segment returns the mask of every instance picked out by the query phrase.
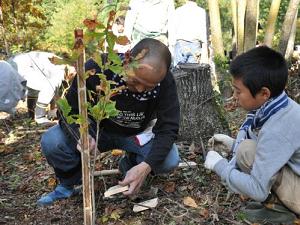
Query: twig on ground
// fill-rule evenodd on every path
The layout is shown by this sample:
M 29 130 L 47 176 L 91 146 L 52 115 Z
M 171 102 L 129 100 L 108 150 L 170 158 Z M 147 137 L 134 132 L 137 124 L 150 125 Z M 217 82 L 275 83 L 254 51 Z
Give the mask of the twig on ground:
M 203 162 L 204 161 L 206 160 L 206 158 L 207 153 L 204 147 L 204 143 L 203 142 L 202 137 L 200 137 L 200 141 L 202 153 Z
M 243 224 L 237 221 L 234 221 L 227 218 L 224 219 L 232 224 L 238 225 L 242 225 Z

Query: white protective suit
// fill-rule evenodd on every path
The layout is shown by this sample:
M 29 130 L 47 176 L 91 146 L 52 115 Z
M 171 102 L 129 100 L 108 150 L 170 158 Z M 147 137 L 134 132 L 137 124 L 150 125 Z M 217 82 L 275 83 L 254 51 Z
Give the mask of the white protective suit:
M 24 98 L 26 90 L 26 80 L 8 63 L 6 61 L 0 60 L 0 111 L 3 111 L 9 113 L 13 113 L 14 109 L 14 108 L 18 103 L 18 101 Z
M 64 78 L 64 70 L 65 66 L 52 64 L 49 59 L 53 57 L 59 57 L 52 53 L 35 51 L 30 51 L 32 52 L 18 54 L 7 60 L 19 73 L 23 78 L 27 80 L 27 87 L 35 90 L 39 91 L 38 98 L 38 102 L 45 104 L 49 104 L 55 93 L 56 88 L 60 86 Z

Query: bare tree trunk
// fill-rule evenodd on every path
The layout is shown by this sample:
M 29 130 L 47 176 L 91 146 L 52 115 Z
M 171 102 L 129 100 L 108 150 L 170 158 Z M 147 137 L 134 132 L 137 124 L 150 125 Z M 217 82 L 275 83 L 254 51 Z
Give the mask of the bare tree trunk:
M 291 58 L 294 48 L 294 46 L 296 34 L 297 21 L 298 9 L 297 12 L 295 16 L 292 28 L 290 37 L 288 43 L 286 52 L 285 57 L 285 59 L 289 60 Z
M 276 21 L 279 10 L 281 0 L 273 0 L 271 5 L 268 17 L 267 23 L 264 40 L 264 44 L 270 47 L 272 47 L 272 43 L 273 37 L 275 30 Z
M 86 82 L 84 76 L 84 67 L 85 55 L 83 43 L 83 30 L 77 29 L 75 32 L 75 49 L 80 53 L 79 58 L 77 61 L 77 73 L 78 93 L 79 113 L 83 118 L 84 121 L 83 124 L 80 124 L 80 142 L 82 151 L 81 155 L 82 167 L 83 194 L 84 216 L 84 225 L 93 225 L 93 217 L 92 194 L 91 182 L 90 159 L 90 155 L 88 134 L 87 109 L 86 102 L 87 104 L 86 89 Z
M 237 4 L 236 0 L 231 0 L 232 17 L 233 26 L 233 30 L 232 33 L 233 31 L 232 46 L 232 57 L 233 59 L 236 55 L 237 47 Z
M 237 0 L 237 53 L 238 55 L 244 52 L 244 30 L 245 22 L 244 24 L 245 19 L 245 15 L 246 7 L 247 3 L 246 0 Z
M 279 50 L 281 53 L 281 54 L 285 56 L 286 54 L 287 48 L 293 25 L 296 13 L 297 13 L 297 11 L 300 0 L 290 0 L 289 4 L 285 17 L 282 27 L 282 33 L 281 38 L 279 44 Z
M 255 47 L 256 46 L 257 28 L 258 24 L 259 6 L 259 0 L 248 0 L 247 2 L 245 20 L 245 26 L 244 45 L 244 51 L 247 51 Z
M 6 37 L 6 33 L 4 24 L 3 15 L 2 4 L 2 0 L 0 0 L 0 29 L 3 39 L 3 43 L 4 41 L 6 55 L 8 56 L 10 55 L 9 50 L 9 49 Z
M 208 1 L 209 13 L 210 21 L 211 33 L 212 47 L 213 45 L 214 54 L 217 55 L 224 56 L 224 49 L 223 45 L 222 36 L 221 25 L 219 8 L 218 1 L 216 0 L 210 0 Z

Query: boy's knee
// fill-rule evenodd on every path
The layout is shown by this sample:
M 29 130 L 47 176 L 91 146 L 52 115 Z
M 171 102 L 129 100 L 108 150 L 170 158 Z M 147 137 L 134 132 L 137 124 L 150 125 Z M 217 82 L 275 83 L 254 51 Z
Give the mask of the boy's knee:
M 240 169 L 241 169 L 245 172 L 249 172 L 251 166 L 252 166 L 254 159 L 256 151 L 256 141 L 255 141 L 251 139 L 246 139 L 240 143 L 237 149 L 236 153 L 237 163 Z

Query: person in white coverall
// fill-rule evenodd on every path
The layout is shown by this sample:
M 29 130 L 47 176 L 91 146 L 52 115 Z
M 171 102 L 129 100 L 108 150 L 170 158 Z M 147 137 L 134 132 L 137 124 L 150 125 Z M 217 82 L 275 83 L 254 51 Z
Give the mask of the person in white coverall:
M 20 100 L 24 98 L 26 91 L 26 80 L 8 63 L 6 61 L 0 60 L 0 111 L 3 111 L 9 113 L 14 113 L 15 109 L 14 109 Z
M 27 98 L 27 104 L 29 116 L 33 119 L 34 118 L 37 123 L 45 123 L 49 122 L 49 121 L 46 115 L 46 110 L 48 105 L 54 97 L 56 89 L 60 87 L 64 78 L 66 65 L 57 65 L 53 64 L 50 60 L 54 57 L 59 57 L 52 53 L 35 51 L 30 51 L 32 52 L 18 54 L 8 59 L 8 61 L 19 73 L 23 78 L 27 80 L 28 93 Z

